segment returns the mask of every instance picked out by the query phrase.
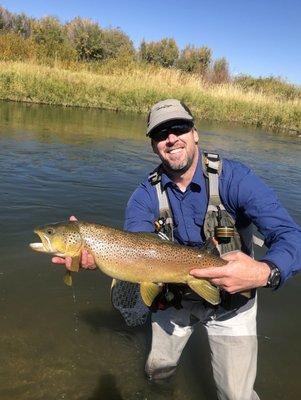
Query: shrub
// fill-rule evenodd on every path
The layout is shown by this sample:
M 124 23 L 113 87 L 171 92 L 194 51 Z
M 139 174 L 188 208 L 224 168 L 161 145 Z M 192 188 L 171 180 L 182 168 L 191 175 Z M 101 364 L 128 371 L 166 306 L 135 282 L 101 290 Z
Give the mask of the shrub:
M 230 80 L 230 76 L 228 64 L 227 60 L 223 57 L 214 61 L 212 69 L 210 75 L 210 79 L 212 83 L 217 83 L 217 84 L 229 82 Z
M 68 38 L 75 49 L 76 50 L 78 59 L 84 61 L 97 60 L 104 59 L 103 50 L 101 41 L 101 37 L 102 31 L 98 24 L 89 19 L 83 19 L 78 17 L 70 21 L 66 26 L 66 30 Z
M 160 65 L 164 67 L 171 67 L 175 65 L 177 61 L 179 55 L 179 51 L 176 43 L 174 39 L 165 38 L 157 42 L 145 42 L 144 39 L 140 45 L 139 52 L 140 59 L 145 62 Z
M 285 82 L 282 78 L 272 76 L 268 77 L 263 77 L 255 78 L 249 75 L 241 75 L 234 78 L 234 83 L 236 84 L 246 91 L 253 90 L 253 91 L 275 96 L 280 99 L 291 99 L 301 98 L 301 88 L 295 85 Z
M 0 30 L 3 31 L 7 31 L 11 30 L 12 26 L 12 24 L 13 14 L 9 12 L 9 11 L 2 7 L 0 7 Z
M 116 59 L 120 57 L 125 58 L 133 59 L 135 55 L 135 50 L 132 42 L 127 35 L 119 29 L 116 28 L 103 30 L 102 29 L 100 37 L 101 41 L 103 60 L 111 58 Z
M 35 59 L 37 51 L 35 43 L 32 39 L 26 39 L 15 33 L 9 32 L 10 33 L 0 34 L 0 59 L 3 61 L 25 61 L 31 59 Z
M 32 36 L 37 45 L 37 51 L 39 59 L 44 60 L 53 59 L 68 60 L 75 59 L 76 55 L 74 50 L 68 40 L 65 28 L 60 24 L 59 20 L 55 17 L 48 16 L 43 18 L 39 20 L 34 20 L 32 23 Z
M 203 76 L 207 73 L 209 66 L 211 62 L 211 49 L 205 46 L 198 48 L 188 45 L 182 51 L 179 58 L 177 65 L 178 68 L 186 72 L 199 74 Z
M 83 19 L 78 17 L 70 21 L 66 26 L 66 30 L 68 38 L 72 45 L 76 49 L 77 55 L 79 60 L 88 61 L 102 61 L 112 58 L 133 59 L 135 54 L 133 43 L 127 35 L 119 29 L 116 28 L 112 29 L 102 29 L 98 24 L 89 19 Z

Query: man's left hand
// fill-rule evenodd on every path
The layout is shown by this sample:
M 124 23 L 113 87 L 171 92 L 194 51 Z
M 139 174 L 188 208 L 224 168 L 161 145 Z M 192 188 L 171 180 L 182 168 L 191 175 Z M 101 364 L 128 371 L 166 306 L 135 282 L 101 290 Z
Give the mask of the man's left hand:
M 255 288 L 262 287 L 266 285 L 271 271 L 269 267 L 266 263 L 257 261 L 245 254 L 239 251 L 233 251 L 222 256 L 222 258 L 228 262 L 227 264 L 221 267 L 216 267 L 197 269 L 193 269 L 189 272 L 194 277 L 208 279 L 211 283 L 219 287 L 232 294 Z

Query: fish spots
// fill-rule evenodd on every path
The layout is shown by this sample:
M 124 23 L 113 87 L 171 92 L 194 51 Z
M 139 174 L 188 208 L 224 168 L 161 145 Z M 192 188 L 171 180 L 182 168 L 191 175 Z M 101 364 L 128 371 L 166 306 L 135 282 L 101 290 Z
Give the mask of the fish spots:
M 80 236 L 78 233 L 72 233 L 74 232 L 70 233 L 69 234 L 67 238 L 67 242 L 70 244 L 78 244 L 76 243 L 80 242 L 81 237 Z

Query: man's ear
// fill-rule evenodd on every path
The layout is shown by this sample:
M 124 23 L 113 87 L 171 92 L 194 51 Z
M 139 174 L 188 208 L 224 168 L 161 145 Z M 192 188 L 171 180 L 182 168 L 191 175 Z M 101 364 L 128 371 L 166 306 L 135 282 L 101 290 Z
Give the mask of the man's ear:
M 155 141 L 152 139 L 151 140 L 151 145 L 154 153 L 158 155 L 157 145 Z
M 196 144 L 199 142 L 199 136 L 198 132 L 196 128 L 193 128 L 193 132 L 194 140 Z

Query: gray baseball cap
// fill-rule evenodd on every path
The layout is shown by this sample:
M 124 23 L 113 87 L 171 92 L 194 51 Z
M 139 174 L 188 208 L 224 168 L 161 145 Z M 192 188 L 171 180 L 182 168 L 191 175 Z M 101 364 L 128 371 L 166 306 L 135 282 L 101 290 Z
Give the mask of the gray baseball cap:
M 148 116 L 147 126 L 147 130 L 146 135 L 151 136 L 152 131 L 159 126 L 169 121 L 180 120 L 184 120 L 189 121 L 193 123 L 194 119 L 190 111 L 186 105 L 176 99 L 168 99 L 159 102 L 154 105 L 151 109 Z

